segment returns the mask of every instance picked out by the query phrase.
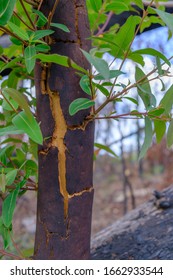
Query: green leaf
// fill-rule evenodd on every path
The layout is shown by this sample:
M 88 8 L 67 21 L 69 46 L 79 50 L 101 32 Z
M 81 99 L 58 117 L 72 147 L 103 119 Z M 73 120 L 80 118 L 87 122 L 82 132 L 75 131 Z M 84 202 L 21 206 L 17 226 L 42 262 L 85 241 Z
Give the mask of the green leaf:
M 52 55 L 44 54 L 39 54 L 35 56 L 36 58 L 41 60 L 43 62 L 48 62 L 55 63 L 62 66 L 67 67 L 71 67 L 77 70 L 82 72 L 83 73 L 88 74 L 88 72 L 83 68 L 78 65 L 69 58 L 67 56 L 63 56 L 58 54 L 50 54 Z
M 43 137 L 39 126 L 34 117 L 32 115 L 32 118 L 28 118 L 28 117 L 24 111 L 23 111 L 18 114 L 12 119 L 12 123 L 16 126 L 16 128 L 24 131 L 29 137 L 30 138 L 36 143 L 41 145 L 43 142 Z
M 39 44 L 35 46 L 36 53 L 37 52 L 41 52 L 45 53 L 49 51 L 50 50 L 50 46 L 42 44 Z
M 125 74 L 125 73 L 119 70 L 109 70 L 109 79 L 112 79 L 119 76 L 123 74 Z M 95 76 L 94 75 L 94 79 L 97 80 L 105 80 L 105 79 L 102 75 L 98 74 Z
M 160 102 L 160 105 L 165 109 L 165 113 L 168 114 L 169 114 L 172 108 L 173 102 L 173 85 L 171 85 L 167 92 L 166 92 L 164 96 Z
M 41 11 L 33 9 L 31 10 L 40 17 L 38 18 L 37 22 L 37 26 L 40 27 L 44 26 L 47 22 L 48 20 Z
M 129 97 L 122 97 L 132 102 L 138 106 L 138 101 L 136 99 Z
M 99 11 L 102 5 L 102 1 L 100 0 L 90 0 L 91 6 L 94 11 L 97 12 Z
M 163 72 L 160 59 L 157 55 L 156 59 L 156 63 L 158 70 L 158 72 L 160 76 L 163 75 L 164 71 Z
M 153 7 L 154 12 L 155 10 L 156 12 L 160 17 L 164 23 L 165 23 L 172 33 L 173 33 L 173 15 L 164 11 L 158 10 L 160 9 L 154 9 Z
M 171 120 L 171 121 L 168 128 L 167 135 L 167 139 L 166 137 L 167 143 L 168 148 L 170 148 L 173 144 L 173 120 Z
M 156 108 L 154 108 L 154 109 L 149 111 L 148 114 L 148 116 L 152 117 L 156 117 L 162 115 L 164 112 L 165 111 L 164 108 L 160 107 Z
M 24 56 L 26 68 L 29 74 L 31 73 L 35 66 L 36 57 L 35 59 L 36 51 L 35 46 L 31 45 L 30 45 L 26 47 L 24 51 Z
M 167 59 L 165 55 L 162 55 L 164 54 L 152 48 L 146 48 L 144 49 L 140 49 L 136 51 L 135 51 L 131 54 L 138 54 L 149 55 L 153 56 L 158 57 L 164 61 L 164 62 L 170 66 L 171 66 L 171 64 L 169 60 Z
M 12 229 L 10 228 L 6 228 L 3 223 L 2 216 L 0 218 L 0 235 L 2 236 L 4 245 L 4 249 L 7 249 L 11 244 L 11 233 Z
M 23 40 L 29 41 L 29 37 L 26 31 L 25 31 L 13 23 L 12 22 L 8 22 L 8 25 L 14 34 L 15 34 Z
M 37 32 L 36 30 L 33 34 L 32 42 L 33 41 L 38 40 L 46 36 L 53 34 L 55 32 L 52 30 L 38 30 Z
M 70 31 L 66 25 L 57 23 L 51 23 L 50 25 L 51 27 L 55 27 L 64 31 L 65 32 L 69 33 Z
M 96 84 L 94 84 L 107 98 L 109 96 L 110 92 L 103 86 L 99 84 L 94 83 Z
M 90 54 L 85 51 L 81 49 L 82 52 L 86 58 L 96 69 L 105 79 L 109 79 L 110 75 L 109 71 L 109 67 L 106 61 L 100 58 L 95 57 L 90 55 Z
M 6 185 L 9 186 L 13 183 L 16 177 L 18 171 L 19 170 L 15 169 L 11 171 L 9 171 L 6 175 Z
M 113 11 L 115 14 L 119 14 L 125 11 L 129 11 L 129 9 L 128 4 L 123 3 L 122 0 L 117 0 L 114 2 L 106 5 L 106 7 L 105 11 Z
M 20 185 L 18 185 L 15 190 L 14 190 L 7 196 L 3 202 L 2 209 L 2 217 L 3 223 L 8 229 L 11 226 L 14 212 L 16 206 L 16 202 L 20 188 Z
M 150 117 L 145 117 L 145 137 L 144 142 L 141 149 L 139 156 L 139 160 L 144 157 L 147 151 L 151 144 L 152 140 L 153 133 L 152 130 L 152 124 L 150 119 L 148 118 Z
M 10 134 L 15 134 L 13 135 L 18 134 L 24 134 L 24 131 L 22 130 L 17 129 L 16 127 L 11 125 L 12 126 L 0 127 L 0 136 L 4 136 Z
M 91 95 L 90 83 L 89 78 L 87 75 L 85 75 L 81 77 L 80 82 L 80 86 L 84 92 L 85 92 L 90 95 Z
M 5 192 L 6 182 L 6 177 L 4 173 L 1 173 L 0 176 L 0 191 L 4 193 Z
M 140 8 L 143 10 L 144 8 L 143 1 L 141 0 L 134 0 L 133 2 Z
M 145 73 L 138 67 L 136 67 L 136 71 L 135 75 L 136 81 L 137 82 L 142 80 L 143 81 L 137 84 L 137 89 L 138 93 L 144 104 L 147 110 L 151 108 L 153 105 L 155 108 L 156 104 L 156 100 L 154 95 L 152 94 L 150 85 L 147 78 L 145 77 Z
M 8 94 L 11 98 L 17 102 L 20 107 L 20 108 L 24 110 L 26 114 L 29 119 L 32 119 L 33 116 L 30 110 L 29 106 L 25 97 L 25 96 L 18 91 L 14 89 L 10 88 L 5 88 L 1 91 L 4 93 Z
M 1 0 L 0 7 L 0 24 L 1 26 L 5 26 L 10 19 L 13 13 L 15 5 L 17 0 Z
M 157 143 L 160 143 L 165 133 L 166 129 L 166 123 L 164 121 L 158 120 L 154 120 L 154 125 L 156 136 Z
M 82 110 L 87 109 L 95 105 L 95 102 L 89 99 L 85 98 L 79 98 L 75 100 L 70 104 L 69 109 L 69 114 L 72 116 L 78 112 L 78 111 Z
M 17 110 L 18 106 L 18 103 L 11 98 L 8 94 L 4 93 L 3 94 L 3 98 L 4 96 L 3 100 L 2 107 L 4 110 L 11 111 Z
M 95 144 L 93 145 L 99 149 L 104 150 L 109 153 L 116 157 L 118 157 L 114 151 L 109 147 L 102 144 L 97 143 L 93 143 Z
M 24 168 L 26 172 L 26 174 L 30 175 L 28 176 L 33 176 L 37 175 L 38 170 L 38 166 L 35 161 L 31 160 L 27 160 L 24 166 Z

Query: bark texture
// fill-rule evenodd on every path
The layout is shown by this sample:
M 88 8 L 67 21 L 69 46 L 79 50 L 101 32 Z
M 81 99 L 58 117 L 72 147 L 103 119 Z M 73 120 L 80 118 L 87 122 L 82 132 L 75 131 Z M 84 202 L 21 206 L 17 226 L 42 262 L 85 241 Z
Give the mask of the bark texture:
M 44 145 L 39 148 L 39 178 L 37 212 L 37 221 L 34 259 L 86 259 L 90 258 L 90 242 L 91 220 L 93 196 L 93 186 L 92 177 L 94 129 L 93 123 L 90 123 L 85 126 L 84 121 L 89 112 L 88 110 L 81 111 L 72 117 L 69 114 L 69 106 L 72 101 L 80 97 L 87 97 L 85 93 L 80 89 L 79 82 L 80 78 L 73 69 L 53 64 L 46 67 L 41 67 L 37 65 L 35 73 L 36 81 L 37 107 L 38 121 L 40 121 L 43 134 L 45 138 Z M 84 58 L 79 48 L 81 48 L 87 51 L 90 49 L 90 41 L 86 39 L 90 36 L 87 14 L 84 0 L 77 1 L 73 0 L 59 0 L 52 22 L 61 23 L 66 25 L 70 29 L 70 33 L 65 33 L 59 29 L 55 29 L 55 33 L 51 36 L 51 53 L 56 53 L 67 56 L 85 69 L 89 69 L 89 65 Z M 47 1 L 43 0 L 42 11 L 46 16 L 50 17 L 55 1 L 51 0 Z
M 109 260 L 162 260 L 172 260 L 173 258 L 173 186 L 171 186 L 162 193 L 156 193 L 154 198 L 132 211 L 131 211 L 121 219 L 97 234 L 92 241 L 92 259 Z

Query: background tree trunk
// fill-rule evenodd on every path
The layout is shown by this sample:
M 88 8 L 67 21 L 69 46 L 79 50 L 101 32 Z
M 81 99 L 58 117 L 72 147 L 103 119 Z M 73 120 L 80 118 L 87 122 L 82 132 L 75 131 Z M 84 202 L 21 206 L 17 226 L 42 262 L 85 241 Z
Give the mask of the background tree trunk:
M 81 89 L 79 85 L 80 78 L 73 69 L 67 68 L 53 64 L 49 66 L 40 67 L 38 64 L 35 72 L 37 103 L 37 114 L 45 140 L 43 146 L 39 147 L 39 180 L 37 210 L 37 221 L 34 259 L 88 259 L 90 256 L 90 242 L 91 220 L 93 196 L 93 185 L 92 181 L 93 169 L 93 156 L 94 126 L 92 122 L 84 126 L 83 124 L 85 117 L 89 114 L 88 110 L 81 111 L 71 118 L 68 111 L 70 103 L 75 99 L 81 97 L 86 97 L 86 95 Z M 86 39 L 90 36 L 88 19 L 84 0 L 60 0 L 56 9 L 52 22 L 61 23 L 66 25 L 70 29 L 70 33 L 66 33 L 57 28 L 51 39 L 51 53 L 56 53 L 68 56 L 78 64 L 87 69 L 90 67 L 85 60 L 79 48 L 85 49 L 87 52 L 90 48 L 90 41 Z M 42 6 L 42 12 L 47 16 L 51 17 L 51 12 L 56 1 L 52 0 L 47 1 L 45 0 Z

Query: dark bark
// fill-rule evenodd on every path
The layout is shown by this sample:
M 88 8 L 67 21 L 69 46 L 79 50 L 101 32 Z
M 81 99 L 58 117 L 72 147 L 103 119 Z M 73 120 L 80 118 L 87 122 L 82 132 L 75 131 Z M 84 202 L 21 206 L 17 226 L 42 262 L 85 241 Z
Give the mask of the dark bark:
M 131 211 L 118 221 L 98 233 L 92 241 L 92 259 L 118 260 L 128 260 L 132 259 L 137 260 L 158 260 L 162 259 L 171 260 L 173 259 L 173 234 L 172 236 L 173 228 L 173 185 L 161 193 L 156 192 L 155 197 L 136 209 Z
M 87 97 L 85 93 L 80 89 L 79 82 L 80 78 L 73 69 L 67 68 L 52 64 L 51 66 L 42 68 L 37 64 L 35 75 L 36 80 L 37 106 L 38 121 L 40 121 L 43 134 L 46 139 L 42 147 L 39 147 L 39 178 L 37 212 L 37 221 L 34 259 L 86 259 L 90 258 L 90 242 L 91 220 L 93 196 L 92 170 L 93 160 L 94 124 L 90 123 L 85 126 L 83 124 L 85 117 L 89 114 L 89 110 L 84 110 L 71 117 L 68 112 L 70 103 L 75 99 L 81 97 Z M 53 22 L 62 23 L 66 25 L 70 30 L 70 34 L 56 29 L 52 37 L 51 52 L 66 55 L 72 59 L 78 64 L 87 69 L 90 67 L 82 55 L 80 48 L 85 49 L 87 52 L 90 48 L 90 41 L 86 39 L 90 36 L 87 14 L 84 0 L 77 1 L 65 0 L 60 0 L 53 18 Z M 52 9 L 55 1 L 43 1 L 42 11 L 47 17 Z

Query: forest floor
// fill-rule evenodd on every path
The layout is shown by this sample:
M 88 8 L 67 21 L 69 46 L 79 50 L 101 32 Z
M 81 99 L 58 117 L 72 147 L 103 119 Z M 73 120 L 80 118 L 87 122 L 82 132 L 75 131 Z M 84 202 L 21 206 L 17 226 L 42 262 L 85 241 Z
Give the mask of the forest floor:
M 98 158 L 94 164 L 94 186 L 95 190 L 93 207 L 92 230 L 92 236 L 99 231 L 117 220 L 124 215 L 124 201 L 123 182 L 124 176 L 122 172 L 122 165 L 120 160 L 105 155 L 103 156 L 98 156 Z M 128 159 L 125 173 L 134 192 L 136 206 L 137 206 L 151 198 L 152 198 L 154 190 L 161 190 L 168 186 L 171 182 L 168 178 L 161 165 L 149 166 L 148 161 L 144 162 L 144 171 L 142 176 L 139 175 L 138 170 L 138 161 L 129 161 Z M 30 254 L 30 250 L 33 246 L 35 229 L 36 213 L 36 194 L 33 192 L 28 192 L 19 199 L 15 213 L 14 231 L 15 235 L 14 239 L 17 244 L 25 250 L 28 249 L 28 254 Z M 127 211 L 129 211 L 133 208 L 132 205 L 131 195 L 127 185 Z

